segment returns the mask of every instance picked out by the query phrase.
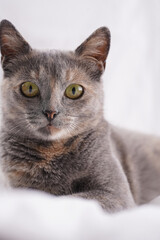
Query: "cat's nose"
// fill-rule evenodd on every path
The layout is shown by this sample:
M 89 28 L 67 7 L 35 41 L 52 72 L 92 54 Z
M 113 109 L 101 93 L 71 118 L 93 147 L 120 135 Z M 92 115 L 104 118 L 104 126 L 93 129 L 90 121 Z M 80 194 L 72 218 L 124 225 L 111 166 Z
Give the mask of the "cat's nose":
M 58 113 L 57 111 L 48 110 L 44 110 L 46 111 L 43 111 L 43 113 L 47 118 L 49 121 L 53 120 L 56 116 Z

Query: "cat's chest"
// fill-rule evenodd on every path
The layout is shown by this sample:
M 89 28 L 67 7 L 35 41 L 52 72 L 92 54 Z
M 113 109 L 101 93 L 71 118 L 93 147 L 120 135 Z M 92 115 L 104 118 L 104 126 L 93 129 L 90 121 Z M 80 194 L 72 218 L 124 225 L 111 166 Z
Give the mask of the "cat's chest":
M 7 155 L 11 159 L 13 163 L 16 162 L 25 163 L 30 163 L 44 167 L 51 162 L 64 155 L 64 156 L 71 152 L 76 152 L 77 141 L 75 139 L 70 142 L 66 141 L 54 142 L 39 142 L 29 141 L 29 140 L 24 142 L 18 141 L 7 141 L 9 142 L 3 144 L 4 156 Z
M 35 188 L 41 190 L 43 190 L 57 194 L 61 194 L 65 191 L 70 191 L 69 187 L 73 179 L 77 177 L 79 173 L 85 172 L 86 166 L 83 161 L 81 163 L 80 158 L 81 154 L 79 154 L 78 147 L 78 143 L 76 139 L 68 142 L 59 142 L 50 144 L 46 144 L 26 143 L 28 144 L 20 143 L 22 144 L 15 143 L 10 146 L 7 153 L 6 158 L 8 159 L 4 159 L 5 170 L 9 178 L 12 185 L 16 187 L 24 187 Z

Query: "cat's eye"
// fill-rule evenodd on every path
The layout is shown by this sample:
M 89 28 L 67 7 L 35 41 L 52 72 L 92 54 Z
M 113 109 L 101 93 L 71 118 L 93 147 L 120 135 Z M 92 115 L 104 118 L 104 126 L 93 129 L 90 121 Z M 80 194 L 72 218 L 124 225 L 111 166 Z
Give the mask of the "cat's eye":
M 30 98 L 37 96 L 39 93 L 39 89 L 37 85 L 31 82 L 24 82 L 21 86 L 21 90 L 23 94 L 27 97 L 31 97 Z
M 65 93 L 66 97 L 70 98 L 71 99 L 76 99 L 80 98 L 83 94 L 84 93 L 84 89 L 81 85 L 77 84 L 72 84 L 70 85 L 66 88 Z

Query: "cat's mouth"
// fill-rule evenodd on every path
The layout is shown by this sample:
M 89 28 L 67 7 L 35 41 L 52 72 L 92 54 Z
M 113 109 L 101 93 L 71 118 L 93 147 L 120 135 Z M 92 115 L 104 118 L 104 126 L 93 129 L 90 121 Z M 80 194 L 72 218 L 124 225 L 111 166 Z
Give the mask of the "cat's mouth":
M 50 121 L 48 125 L 47 123 L 47 127 L 54 127 L 52 123 Z
M 45 135 L 54 135 L 61 130 L 55 126 L 52 122 L 49 122 L 47 125 L 39 129 L 40 132 Z
M 47 124 L 42 127 L 41 126 L 38 130 L 38 132 L 42 134 L 42 135 L 47 137 L 56 135 L 61 130 L 59 127 L 58 129 L 56 125 L 55 127 L 55 124 L 51 122 L 48 122 Z
M 51 123 L 47 124 L 46 128 L 50 131 L 52 131 L 59 130 L 57 127 L 56 128 L 54 124 L 50 122 Z

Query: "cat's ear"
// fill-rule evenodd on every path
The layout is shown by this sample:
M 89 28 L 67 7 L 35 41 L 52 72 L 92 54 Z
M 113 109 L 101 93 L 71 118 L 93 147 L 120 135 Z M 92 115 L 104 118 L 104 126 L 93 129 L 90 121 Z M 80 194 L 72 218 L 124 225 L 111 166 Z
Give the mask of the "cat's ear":
M 109 51 L 110 45 L 110 33 L 109 29 L 105 27 L 102 27 L 98 29 L 91 35 L 77 48 L 75 52 L 76 54 L 77 55 L 83 58 L 87 58 L 92 60 L 97 61 L 98 66 L 103 70 L 105 68 L 105 64 L 107 56 Z
M 11 60 L 17 58 L 17 56 L 29 53 L 30 50 L 31 52 L 31 48 L 29 45 L 20 34 L 16 29 L 10 22 L 6 20 L 2 20 L 0 23 L 0 42 L 1 58 L 3 66 L 9 62 L 13 61 Z

